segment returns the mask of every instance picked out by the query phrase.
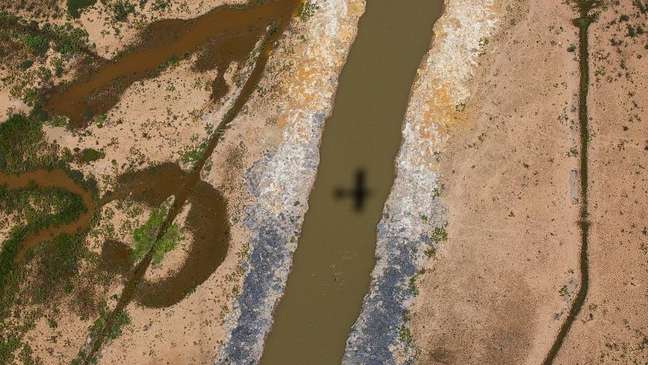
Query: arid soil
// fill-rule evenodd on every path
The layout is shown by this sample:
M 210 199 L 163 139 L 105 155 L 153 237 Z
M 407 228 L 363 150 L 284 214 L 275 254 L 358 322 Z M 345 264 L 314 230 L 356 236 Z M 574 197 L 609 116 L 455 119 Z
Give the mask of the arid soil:
M 440 196 L 447 207 L 447 239 L 423 268 L 424 272 L 417 281 L 420 292 L 412 309 L 412 326 L 414 338 L 421 350 L 420 363 L 441 364 L 540 364 L 569 308 L 572 294 L 578 282 L 578 208 L 570 176 L 577 167 L 575 156 L 569 150 L 576 147 L 577 134 L 575 112 L 578 72 L 575 54 L 567 51 L 568 46 L 577 41 L 575 28 L 570 25 L 573 10 L 559 2 L 545 3 L 529 2 L 503 11 L 503 29 L 489 41 L 488 53 L 481 56 L 473 82 L 473 95 L 466 104 L 462 121 L 448 128 L 449 139 L 439 164 L 443 189 Z
M 646 217 L 648 211 L 646 165 L 648 150 L 647 102 L 648 98 L 648 33 L 648 4 L 644 1 L 621 1 L 610 3 L 600 9 L 598 18 L 590 27 L 590 62 L 591 78 L 589 96 L 589 111 L 591 135 L 590 152 L 590 215 L 591 225 L 589 259 L 590 271 L 589 292 L 580 314 L 556 359 L 555 364 L 642 364 L 648 362 L 648 293 L 646 287 L 648 280 L 648 235 Z
M 245 220 L 252 214 L 282 219 L 288 205 L 295 215 L 285 224 L 292 236 L 297 233 L 310 188 L 315 171 L 321 121 L 329 111 L 337 77 L 349 47 L 362 6 L 361 2 L 330 4 L 311 2 L 293 11 L 288 30 L 277 33 L 265 70 L 247 105 L 226 130 L 201 172 L 202 181 L 194 186 L 174 222 L 182 235 L 175 249 L 148 270 L 133 302 L 128 305 L 98 353 L 99 363 L 214 363 L 219 347 L 238 320 L 232 312 L 233 303 L 243 290 L 242 283 L 251 249 L 249 237 L 263 231 Z M 6 359 L 8 363 L 32 360 L 48 364 L 69 363 L 93 340 L 119 298 L 136 262 L 131 253 L 136 247 L 135 231 L 143 225 L 160 205 L 170 205 L 173 192 L 184 185 L 183 174 L 188 174 L 203 154 L 207 141 L 235 100 L 258 57 L 258 41 L 245 57 L 237 53 L 230 64 L 220 64 L 229 58 L 219 56 L 217 42 L 173 62 L 163 64 L 154 72 L 127 87 L 110 110 L 90 116 L 88 125 L 78 128 L 51 114 L 43 125 L 44 141 L 65 163 L 65 168 L 80 172 L 97 187 L 97 209 L 81 244 L 89 251 L 80 259 L 71 283 L 73 293 L 52 299 L 47 308 L 22 296 L 28 290 L 21 287 L 22 313 L 13 312 L 0 329 L 16 333 L 17 346 L 12 337 L 0 338 L 11 352 Z M 34 57 L 31 65 L 21 66 L 21 58 L 32 58 L 29 47 L 16 57 L 12 53 L 3 75 L 18 75 L 4 79 L 2 113 L 34 113 L 42 103 L 26 103 L 33 90 L 53 91 L 65 80 L 70 83 L 98 57 L 110 58 L 137 47 L 138 40 L 147 25 L 162 19 L 194 19 L 218 6 L 243 2 L 214 0 L 191 4 L 169 1 L 154 1 L 134 8 L 124 21 L 114 21 L 116 1 L 101 1 L 84 9 L 76 20 L 65 15 L 66 1 L 57 2 L 59 9 L 29 2 L 24 6 L 5 5 L 1 9 L 22 19 L 59 24 L 69 23 L 88 32 L 88 48 L 64 60 L 60 71 L 55 64 L 60 48 L 50 40 L 48 53 Z M 167 173 L 160 174 L 161 183 L 142 177 L 157 166 L 167 166 Z M 14 220 L 8 229 L 23 223 L 22 218 L 3 211 L 2 220 Z M 8 33 L 10 39 L 28 44 L 25 34 Z M 212 98 L 214 79 L 220 79 L 218 98 Z M 50 69 L 50 78 L 42 78 L 41 65 Z M 275 186 L 276 196 L 266 194 L 267 186 Z M 29 67 L 25 75 L 14 72 L 20 67 Z M 278 273 L 287 270 L 283 263 L 276 263 Z M 133 176 L 139 185 L 128 185 L 128 176 Z M 170 4 L 161 10 L 152 8 L 162 3 Z M 274 292 L 258 300 L 274 299 Z M 230 316 L 229 327 L 224 327 L 226 316 Z M 268 327 L 259 327 L 260 337 Z
M 397 176 L 380 224 L 372 285 L 347 343 L 344 363 L 497 364 L 543 364 L 584 280 L 581 271 L 580 191 L 579 44 L 576 3 L 559 0 L 447 0 L 426 58 L 422 62 L 403 125 L 403 142 L 396 164 Z M 243 52 L 223 63 L 209 46 L 165 63 L 115 93 L 108 108 L 88 117 L 87 125 L 72 127 L 64 117 L 41 114 L 45 95 L 91 69 L 136 49 L 147 26 L 164 19 L 194 19 L 221 5 L 243 5 L 243 0 L 172 1 L 98 0 L 71 17 L 66 0 L 0 2 L 0 125 L 19 129 L 10 117 L 17 114 L 39 123 L 34 143 L 15 155 L 0 157 L 0 183 L 6 186 L 6 176 L 41 167 L 74 174 L 75 189 L 85 189 L 83 226 L 63 238 L 31 245 L 23 266 L 11 272 L 0 266 L 0 363 L 69 364 L 85 350 L 117 303 L 136 265 L 137 231 L 162 207 L 170 206 L 206 147 L 209 138 L 236 99 L 259 54 L 259 43 L 246 38 Z M 298 8 L 286 30 L 273 42 L 265 70 L 249 100 L 226 129 L 172 223 L 178 234 L 176 247 L 148 269 L 133 298 L 98 349 L 98 363 L 174 364 L 253 363 L 259 359 L 275 306 L 283 290 L 319 160 L 319 138 L 365 1 L 317 1 Z M 648 3 L 644 0 L 605 0 L 597 8 L 589 32 L 589 230 L 587 296 L 554 359 L 553 364 L 645 364 L 648 360 L 648 293 L 647 152 Z M 18 189 L 3 187 L 0 215 L 0 258 L 5 259 L 7 243 L 23 227 L 57 213 L 66 199 L 47 200 L 38 184 Z M 1 153 L 16 146 L 0 140 Z M 23 166 L 11 164 L 29 155 Z
M 442 213 L 441 231 L 430 228 L 434 249 L 426 251 L 418 272 L 409 283 L 414 294 L 404 328 L 400 328 L 400 341 L 414 344 L 410 353 L 392 347 L 397 362 L 414 358 L 422 364 L 542 364 L 572 306 L 582 281 L 579 260 L 581 245 L 579 221 L 580 195 L 578 99 L 579 95 L 578 30 L 571 21 L 579 16 L 576 5 L 558 1 L 528 2 L 500 2 L 480 4 L 495 26 L 493 35 L 481 37 L 470 76 L 461 80 L 459 87 L 443 90 L 444 77 L 451 86 L 458 67 L 439 74 L 435 68 L 423 68 L 422 81 L 415 85 L 409 115 L 417 115 L 406 120 L 404 147 L 398 162 L 404 165 L 408 159 L 408 132 L 428 129 L 410 140 L 421 147 L 433 145 L 431 153 L 415 153 L 417 164 L 438 173 L 440 207 L 431 202 L 430 218 Z M 642 1 L 606 2 L 595 11 L 600 14 L 590 27 L 589 150 L 589 289 L 586 299 L 553 364 L 640 364 L 648 360 L 648 318 L 646 314 L 646 231 L 645 226 L 646 194 L 643 158 L 647 148 L 644 110 L 647 36 L 645 30 L 648 8 Z M 445 55 L 462 52 L 445 48 L 455 40 L 441 29 L 450 29 L 462 34 L 470 24 L 461 21 L 471 10 L 455 8 L 459 1 L 447 1 L 446 17 L 436 26 L 430 59 L 438 67 Z M 394 190 L 392 206 L 411 202 L 400 190 Z M 464 102 L 457 108 L 450 108 L 463 97 Z M 418 118 L 431 127 L 419 127 Z

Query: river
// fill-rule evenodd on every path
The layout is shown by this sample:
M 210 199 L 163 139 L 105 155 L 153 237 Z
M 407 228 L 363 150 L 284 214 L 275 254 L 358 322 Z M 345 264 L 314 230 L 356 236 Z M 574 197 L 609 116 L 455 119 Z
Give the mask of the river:
M 374 258 L 377 225 L 394 178 L 394 162 L 400 144 L 402 123 L 416 71 L 431 41 L 433 24 L 441 10 L 440 1 L 412 0 L 406 2 L 370 0 L 360 21 L 357 36 L 340 77 L 333 113 L 326 123 L 321 146 L 321 159 L 317 178 L 309 199 L 309 207 L 284 295 L 275 313 L 273 327 L 267 339 L 261 362 L 265 364 L 340 364 L 349 330 L 360 312 L 363 297 L 368 290 Z M 369 195 L 364 210 L 357 212 L 349 199 L 334 199 L 334 190 L 352 187 L 354 173 L 359 169 L 365 169 Z

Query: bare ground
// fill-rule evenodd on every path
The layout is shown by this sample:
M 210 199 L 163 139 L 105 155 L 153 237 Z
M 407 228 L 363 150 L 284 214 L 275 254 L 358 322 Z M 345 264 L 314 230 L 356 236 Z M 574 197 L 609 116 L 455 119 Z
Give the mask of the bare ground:
M 589 259 L 590 267 L 589 294 L 554 364 L 645 364 L 648 360 L 648 318 L 646 310 L 648 306 L 648 235 L 646 217 L 648 206 L 646 160 L 648 153 L 648 133 L 646 103 L 648 96 L 646 77 L 648 73 L 648 34 L 636 30 L 648 24 L 648 8 L 644 2 L 627 1 L 611 2 L 601 10 L 599 17 L 590 27 L 590 75 L 589 110 L 591 138 L 590 147 L 590 217 L 591 225 Z M 642 14 L 640 3 L 646 9 Z
M 578 75 L 574 52 L 568 52 L 569 45 L 577 42 L 575 28 L 571 26 L 572 10 L 560 1 L 509 2 L 502 19 L 504 26 L 497 36 L 489 40 L 488 53 L 480 57 L 477 74 L 472 82 L 474 95 L 466 105 L 464 122 L 449 129 L 450 136 L 440 162 L 443 189 L 441 197 L 448 209 L 447 240 L 427 263 L 424 274 L 418 280 L 419 294 L 412 309 L 412 328 L 415 342 L 420 350 L 418 360 L 423 364 L 537 364 L 541 362 L 567 312 L 578 282 L 578 252 L 579 242 L 577 192 L 572 175 L 578 163 L 571 150 L 576 147 L 577 129 L 575 109 Z

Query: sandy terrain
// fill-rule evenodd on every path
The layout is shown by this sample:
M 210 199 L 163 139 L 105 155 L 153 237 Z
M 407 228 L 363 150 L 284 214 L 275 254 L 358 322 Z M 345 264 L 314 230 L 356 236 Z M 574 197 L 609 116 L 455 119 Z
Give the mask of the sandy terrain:
M 139 363 L 209 363 L 214 360 L 218 346 L 225 338 L 227 329 L 223 327 L 225 317 L 231 312 L 232 302 L 242 290 L 241 284 L 249 251 L 249 228 L 243 223 L 252 203 L 276 206 L 276 213 L 281 215 L 283 202 L 279 198 L 259 199 L 249 190 L 249 171 L 271 152 L 281 148 L 294 148 L 293 134 L 286 131 L 303 128 L 297 125 L 314 113 L 324 113 L 329 109 L 336 77 L 353 34 L 348 30 L 354 27 L 361 7 L 354 3 L 351 10 L 331 8 L 326 11 L 316 11 L 312 17 L 297 19 L 270 58 L 266 74 L 246 108 L 226 132 L 223 141 L 213 153 L 203 178 L 224 193 L 227 199 L 232 238 L 226 258 L 217 270 L 180 303 L 168 308 L 147 308 L 135 302 L 126 309 L 132 322 L 125 327 L 122 335 L 105 345 L 99 362 L 109 364 L 135 359 Z M 194 85 L 207 76 L 193 72 L 181 64 L 156 78 L 131 86 L 100 126 L 93 124 L 85 131 L 69 136 L 60 128 L 48 128 L 48 137 L 72 149 L 90 147 L 100 149 L 106 154 L 105 158 L 79 168 L 100 178 L 100 188 L 104 191 L 109 188 L 118 174 L 130 169 L 140 169 L 158 162 L 181 160 L 182 152 L 204 140 L 207 125 L 214 126 L 222 117 L 223 111 L 220 106 L 206 107 L 209 95 L 205 89 Z M 309 188 L 296 178 L 288 183 L 299 185 L 298 195 L 286 200 L 303 214 L 305 205 L 294 206 L 294 199 L 306 200 Z M 160 279 L 168 269 L 152 267 L 146 276 L 150 279 Z M 172 251 L 168 259 L 181 263 L 184 255 Z M 150 93 L 166 95 L 164 91 L 170 91 L 169 96 L 151 100 Z M 302 136 L 308 143 L 316 145 L 319 139 Z M 275 190 L 280 195 L 288 186 L 281 186 Z M 328 33 L 320 33 L 316 29 L 330 29 Z M 118 140 L 110 139 L 114 135 L 124 136 Z M 336 52 L 323 52 L 337 46 Z M 315 170 L 307 170 L 312 178 Z M 111 160 L 122 161 L 115 165 Z M 273 185 L 279 182 L 264 181 Z M 174 90 L 167 90 L 172 83 Z M 325 70 L 327 77 L 320 76 Z
M 13 97 L 7 89 L 3 88 L 4 89 L 0 89 L 0 120 L 3 121 L 9 116 L 15 113 L 28 112 L 29 108 L 23 101 L 17 98 Z
M 338 74 L 351 41 L 362 4 L 354 1 L 348 4 L 312 4 L 308 14 L 298 16 L 271 56 L 258 90 L 224 137 L 203 171 L 203 179 L 225 195 L 231 243 L 223 264 L 182 301 L 168 308 L 149 308 L 134 301 L 126 310 L 130 320 L 119 337 L 106 343 L 99 363 L 212 363 L 219 345 L 227 335 L 224 321 L 239 293 L 249 251 L 250 225 L 243 223 L 253 204 L 271 207 L 278 216 L 285 210 L 285 202 L 303 217 L 310 186 L 299 179 L 283 181 L 289 176 L 275 168 L 258 169 L 259 162 L 271 155 L 307 165 L 296 170 L 287 163 L 283 167 L 313 180 L 316 163 L 303 154 L 303 148 L 317 147 L 322 124 L 313 125 L 313 133 L 304 127 L 329 112 Z M 57 145 L 60 157 L 74 156 L 89 148 L 101 152 L 98 159 L 87 162 L 72 157 L 69 167 L 97 180 L 98 196 L 104 199 L 119 186 L 120 176 L 166 162 L 177 163 L 188 172 L 200 146 L 222 118 L 226 108 L 238 91 L 242 65 L 231 65 L 224 77 L 231 93 L 215 103 L 210 97 L 210 84 L 218 71 L 198 72 L 192 66 L 194 58 L 188 57 L 165 69 L 157 76 L 136 82 L 125 91 L 117 105 L 104 115 L 96 115 L 87 128 L 74 130 L 51 122 L 44 126 L 46 141 Z M 97 308 L 112 309 L 123 288 L 124 268 L 102 266 L 106 241 L 118 241 L 132 247 L 132 231 L 146 221 L 153 207 L 128 199 L 119 198 L 102 206 L 100 219 L 90 232 L 85 243 L 95 258 L 82 262 L 79 277 L 102 274 L 105 281 L 91 290 L 90 301 L 97 301 L 94 312 L 82 316 L 75 308 L 75 298 L 61 298 L 52 304 L 57 310 L 43 312 L 38 305 L 24 307 L 25 311 L 45 314 L 28 326 L 22 339 L 33 357 L 47 364 L 69 363 L 84 346 L 91 326 L 98 317 Z M 115 23 L 111 19 L 113 2 L 100 1 L 85 10 L 77 21 L 62 15 L 53 8 L 19 7 L 15 12 L 23 17 L 58 24 L 70 21 L 88 31 L 90 42 L 101 57 L 111 57 L 134 42 L 145 25 L 160 19 L 193 18 L 225 2 L 220 0 L 187 3 L 172 2 L 164 9 L 152 10 L 153 5 L 164 1 L 151 2 L 128 16 L 128 21 Z M 52 63 L 56 56 L 51 48 L 47 55 L 35 58 L 30 72 L 3 84 L 1 111 L 7 115 L 14 104 L 17 112 L 26 108 L 18 101 L 31 88 L 40 88 L 44 83 L 37 71 L 42 64 L 55 71 Z M 183 221 L 186 212 L 175 218 L 185 237 L 159 266 L 153 265 L 145 277 L 148 282 L 157 282 L 174 275 L 186 262 L 194 232 L 187 230 Z M 254 183 L 279 184 L 278 195 L 258 199 L 249 188 L 251 169 L 266 176 Z M 78 58 L 65 62 L 62 75 L 48 79 L 49 85 L 57 85 L 74 74 Z M 9 89 L 20 84 L 21 92 L 10 98 Z M 8 67 L 11 73 L 21 60 L 16 58 Z M 281 197 L 284 186 L 292 194 Z M 23 319 L 16 317 L 11 319 L 19 326 Z M 65 1 L 59 1 L 59 9 L 65 9 Z M 289 231 L 294 235 L 298 226 Z
M 590 69 L 592 74 L 589 96 L 589 112 L 591 133 L 590 164 L 590 217 L 592 225 L 590 237 L 590 270 L 589 293 L 581 312 L 556 359 L 555 364 L 645 364 L 648 360 L 648 299 L 646 286 L 648 282 L 648 243 L 646 216 L 648 209 L 646 174 L 646 155 L 648 151 L 648 136 L 646 104 L 648 97 L 646 78 L 648 71 L 648 59 L 646 49 L 648 34 L 632 33 L 632 29 L 648 25 L 648 8 L 642 13 L 638 5 L 643 2 L 621 1 L 602 10 L 598 20 L 590 26 Z
M 481 11 L 457 8 L 456 0 L 446 9 L 446 16 L 439 21 L 428 64 L 424 64 L 410 103 L 399 164 L 399 176 L 385 211 L 398 215 L 402 206 L 414 211 L 429 194 L 422 189 L 412 200 L 420 182 L 403 178 L 400 171 L 432 171 L 427 189 L 439 191 L 439 204 L 433 197 L 420 230 L 407 234 L 412 245 L 420 234 L 432 235 L 433 249 L 420 256 L 419 272 L 409 282 L 414 297 L 400 331 L 401 342 L 414 344 L 412 352 L 397 343 L 392 348 L 397 363 L 415 357 L 420 364 L 541 364 L 569 311 L 580 284 L 578 211 L 579 207 L 578 136 L 578 29 L 571 24 L 577 13 L 563 1 L 486 3 Z M 590 215 L 591 219 L 589 295 L 554 364 L 645 363 L 647 356 L 646 282 L 645 193 L 642 158 L 646 148 L 643 104 L 646 34 L 642 29 L 648 9 L 636 2 L 626 1 L 605 7 L 599 19 L 590 28 L 590 66 L 592 77 L 590 92 Z M 470 40 L 470 32 L 462 31 L 462 19 L 490 13 L 496 32 L 479 40 L 480 47 L 456 47 L 458 40 L 441 29 L 453 29 Z M 444 57 L 462 59 L 461 52 L 478 55 L 476 64 L 468 64 L 469 74 L 458 65 L 442 71 Z M 409 230 L 408 218 L 399 217 L 385 222 Z M 397 248 L 379 247 L 379 258 Z
M 512 22 L 490 41 L 488 54 L 481 57 L 473 95 L 466 106 L 464 123 L 450 129 L 446 149 L 440 160 L 443 190 L 441 196 L 448 209 L 448 239 L 426 265 L 419 281 L 420 293 L 412 309 L 412 327 L 415 340 L 421 350 L 419 362 L 435 364 L 540 364 L 570 305 L 570 297 L 578 278 L 578 245 L 577 206 L 574 202 L 570 174 L 577 166 L 575 157 L 568 154 L 576 139 L 574 104 L 578 71 L 574 56 L 566 48 L 575 41 L 575 28 L 569 27 L 571 9 L 556 2 L 543 4 L 529 2 L 527 8 L 521 6 L 506 14 Z
M 135 83 L 122 95 L 119 103 L 104 116 L 100 116 L 89 127 L 77 132 L 71 132 L 63 127 L 46 127 L 47 139 L 71 150 L 91 148 L 104 152 L 105 157 L 89 164 L 77 164 L 75 167 L 96 178 L 102 193 L 113 186 L 116 177 L 127 171 L 133 171 L 166 161 L 180 161 L 184 152 L 194 149 L 203 140 L 207 137 L 207 129 L 215 127 L 202 116 L 211 104 L 208 82 L 215 76 L 215 72 L 211 71 L 200 73 L 191 70 L 192 59 L 178 63 L 155 78 Z
M 347 345 L 346 363 L 370 358 L 377 338 L 386 338 L 392 358 L 380 361 L 402 363 L 414 360 L 422 364 L 541 364 L 566 317 L 579 286 L 578 88 L 577 29 L 571 24 L 576 12 L 561 0 L 447 1 L 445 16 L 434 26 L 436 35 L 413 89 L 397 165 L 398 175 L 381 221 L 372 289 Z M 172 307 L 153 308 L 134 301 L 126 309 L 130 318 L 121 335 L 105 344 L 98 362 L 152 364 L 254 362 L 258 360 L 274 307 L 283 290 L 317 166 L 319 137 L 364 4 L 362 0 L 315 2 L 313 15 L 297 17 L 271 56 L 260 85 L 213 153 L 201 178 L 224 195 L 231 242 L 221 265 L 188 295 Z M 590 207 L 589 294 L 554 364 L 642 364 L 648 361 L 648 320 L 646 315 L 648 271 L 648 236 L 645 161 L 648 145 L 645 109 L 648 35 L 648 3 L 626 0 L 606 6 L 590 29 Z M 104 155 L 92 162 L 71 161 L 70 167 L 96 179 L 100 197 L 117 187 L 120 175 L 170 161 L 189 171 L 192 155 L 223 116 L 224 108 L 236 93 L 234 80 L 242 65 L 232 65 L 225 77 L 232 93 L 214 104 L 208 87 L 218 71 L 196 72 L 191 56 L 164 70 L 158 76 L 131 84 L 115 107 L 81 130 L 45 125 L 46 140 L 58 145 L 61 157 L 92 147 Z M 70 21 L 86 30 L 99 56 L 109 58 L 135 44 L 143 27 L 159 19 L 194 18 L 223 3 L 239 4 L 243 0 L 180 2 L 152 1 L 135 8 L 123 21 L 114 21 L 114 2 L 98 1 L 75 20 L 61 14 L 65 0 L 56 0 L 57 6 L 16 10 L 21 15 L 58 24 Z M 79 296 L 59 298 L 27 331 L 23 340 L 44 364 L 69 363 L 83 346 L 98 312 L 81 315 Z M 102 271 L 100 256 L 107 239 L 133 246 L 132 231 L 146 221 L 153 207 L 127 198 L 103 204 L 101 217 L 85 240 L 94 258 L 83 261 L 79 273 L 93 277 Z M 51 49 L 24 72 L 16 72 L 23 53 L 11 59 L 1 71 L 0 122 L 12 113 L 31 110 L 25 99 L 28 90 L 72 79 L 79 57 L 66 61 L 62 75 L 43 80 L 41 66 L 53 72 L 56 55 Z M 372 321 L 380 321 L 370 300 L 388 292 L 376 283 L 400 264 L 390 260 L 405 251 L 408 266 L 394 282 L 398 293 L 388 291 L 399 313 L 383 313 L 398 324 L 379 334 L 368 331 Z M 190 203 L 175 220 L 185 237 L 160 265 L 153 265 L 144 277 L 152 283 L 173 276 L 187 261 L 195 233 L 187 228 Z M 124 274 L 116 271 L 93 289 L 80 281 L 75 295 L 87 289 L 94 306 L 112 309 L 123 288 Z M 5 240 L 16 218 L 0 211 L 0 242 Z M 29 303 L 22 309 L 31 315 L 42 309 Z M 12 325 L 23 320 L 18 313 L 11 318 Z M 276 256 L 263 255 L 270 247 Z

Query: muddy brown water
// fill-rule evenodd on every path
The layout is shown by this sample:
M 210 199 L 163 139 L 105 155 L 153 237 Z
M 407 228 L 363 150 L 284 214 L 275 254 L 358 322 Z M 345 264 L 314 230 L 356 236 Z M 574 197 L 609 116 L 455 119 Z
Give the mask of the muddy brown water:
M 426 0 L 396 1 L 376 0 L 367 2 L 366 12 L 360 20 L 357 36 L 340 77 L 333 113 L 326 123 L 321 146 L 321 160 L 316 182 L 309 199 L 309 207 L 284 296 L 275 312 L 274 325 L 266 341 L 262 364 L 340 364 L 350 328 L 360 312 L 362 300 L 369 287 L 371 271 L 373 267 L 377 224 L 394 177 L 394 163 L 401 136 L 401 128 L 411 88 L 418 67 L 431 41 L 433 24 L 441 12 L 441 2 Z M 332 198 L 336 187 L 350 187 L 355 168 L 366 168 L 367 182 L 371 193 L 364 211 L 358 214 L 353 210 L 351 201 L 342 201 Z
M 201 52 L 193 68 L 200 71 L 216 68 L 219 74 L 212 84 L 212 97 L 216 99 L 226 94 L 227 87 L 222 74 L 231 62 L 245 61 L 268 26 L 289 17 L 296 7 L 297 0 L 264 1 L 257 6 L 221 6 L 199 17 L 187 20 L 173 19 L 157 21 L 149 25 L 144 32 L 139 45 L 110 61 L 99 60 L 93 68 L 85 72 L 70 85 L 64 85 L 49 91 L 43 109 L 52 115 L 64 115 L 70 118 L 70 125 L 76 128 L 85 127 L 92 116 L 105 113 L 117 104 L 121 95 L 133 82 L 155 76 L 159 73 L 165 63 L 173 59 L 179 59 L 196 52 Z
M 76 182 L 62 170 L 49 170 L 41 169 L 27 172 L 15 175 L 11 175 L 0 172 L 0 185 L 4 185 L 9 189 L 18 189 L 25 188 L 32 184 L 36 184 L 39 188 L 57 188 L 66 190 L 81 197 L 85 209 L 76 220 L 68 224 L 52 226 L 35 232 L 29 235 L 22 241 L 14 261 L 19 261 L 24 257 L 24 253 L 39 243 L 52 239 L 61 234 L 73 234 L 89 225 L 92 214 L 95 208 L 95 204 L 90 192 Z

